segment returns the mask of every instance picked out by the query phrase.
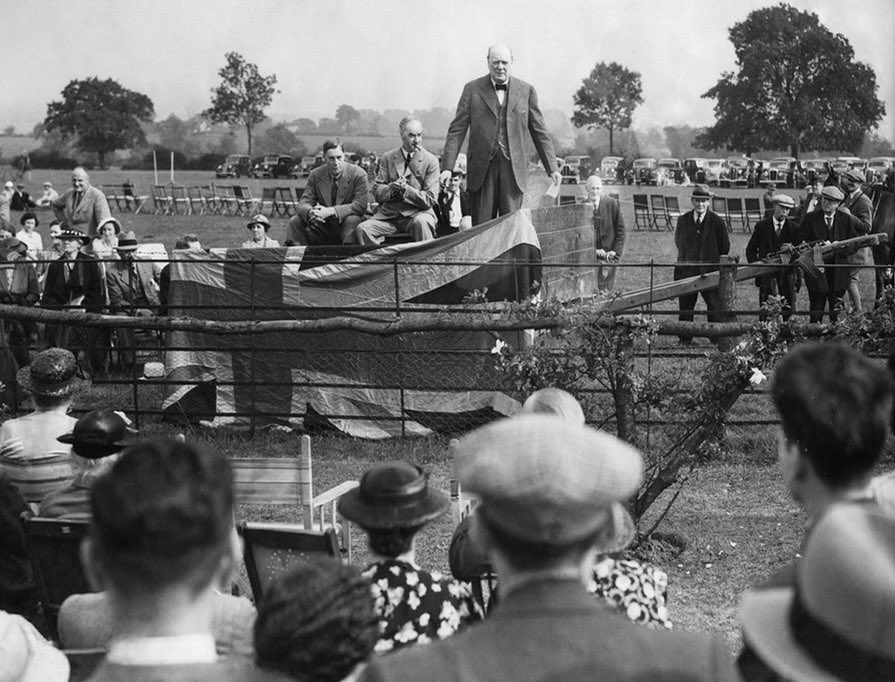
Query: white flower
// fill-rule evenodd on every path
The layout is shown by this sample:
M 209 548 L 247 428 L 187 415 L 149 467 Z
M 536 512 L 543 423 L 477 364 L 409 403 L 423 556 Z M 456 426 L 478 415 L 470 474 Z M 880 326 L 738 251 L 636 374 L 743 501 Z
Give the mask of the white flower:
M 491 354 L 501 354 L 504 348 L 506 348 L 508 344 L 501 339 L 497 339 L 494 345 L 491 350 Z
M 750 385 L 757 386 L 767 379 L 766 375 L 758 368 L 752 368 L 752 374 L 749 379 Z

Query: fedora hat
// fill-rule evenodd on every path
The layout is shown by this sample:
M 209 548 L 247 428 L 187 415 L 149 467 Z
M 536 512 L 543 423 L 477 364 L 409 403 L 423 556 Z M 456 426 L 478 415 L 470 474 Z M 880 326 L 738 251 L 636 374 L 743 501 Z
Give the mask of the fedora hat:
M 821 194 L 822 198 L 830 199 L 834 201 L 841 202 L 845 199 L 845 195 L 840 188 L 834 185 L 828 185 L 823 187 Z
M 117 245 L 115 248 L 120 251 L 136 251 L 138 247 L 138 242 L 134 232 L 132 231 L 128 231 L 121 234 Z
M 89 386 L 89 382 L 77 376 L 77 364 L 74 356 L 70 351 L 60 348 L 49 348 L 39 353 L 29 365 L 20 369 L 17 374 L 17 380 L 20 386 L 33 394 L 50 397 L 66 397 Z
M 86 244 L 90 241 L 88 236 L 81 231 L 65 226 L 56 237 L 61 240 L 75 239 L 81 242 L 81 244 Z
M 762 660 L 783 677 L 798 682 L 870 681 L 895 679 L 895 520 L 871 505 L 844 503 L 835 506 L 824 515 L 810 532 L 802 558 L 797 567 L 795 587 L 758 590 L 746 594 L 740 607 L 740 618 L 745 638 Z
M 711 199 L 714 195 L 709 190 L 707 186 L 702 184 L 696 184 L 691 194 L 691 199 Z
M 262 225 L 265 229 L 265 231 L 269 230 L 271 225 L 267 217 L 262 214 L 258 214 L 253 216 L 250 222 L 246 224 L 247 229 L 251 229 L 254 225 L 258 224 Z
M 412 528 L 424 525 L 444 513 L 450 506 L 449 498 L 428 486 L 428 475 L 421 468 L 404 462 L 394 461 L 378 465 L 364 473 L 359 486 L 339 498 L 338 510 L 346 518 L 369 530 L 387 530 L 399 528 Z
M 25 211 L 20 217 L 20 225 L 24 226 L 25 222 L 30 219 L 33 219 L 35 222 L 35 227 L 39 227 L 39 220 L 36 214 L 32 211 Z
M 109 217 L 98 224 L 97 229 L 98 234 L 104 226 L 109 223 L 113 224 L 114 230 L 116 235 L 121 234 L 122 226 L 120 221 L 113 217 Z
M 57 438 L 59 442 L 72 445 L 74 454 L 86 459 L 99 459 L 120 451 L 129 444 L 129 437 L 137 434 L 136 430 L 132 429 L 124 418 L 114 411 L 99 410 L 86 413 L 77 421 L 72 431 Z
M 793 198 L 786 194 L 781 193 L 773 195 L 771 201 L 772 203 L 780 205 L 784 207 L 792 208 L 795 206 L 795 202 Z
M 502 420 L 480 428 L 460 440 L 455 449 L 455 473 L 464 489 L 481 497 L 479 512 L 495 527 L 518 541 L 541 545 L 568 546 L 613 523 L 613 503 L 628 499 L 639 487 L 643 473 L 642 455 L 635 448 L 615 437 L 557 416 L 542 414 L 525 414 Z

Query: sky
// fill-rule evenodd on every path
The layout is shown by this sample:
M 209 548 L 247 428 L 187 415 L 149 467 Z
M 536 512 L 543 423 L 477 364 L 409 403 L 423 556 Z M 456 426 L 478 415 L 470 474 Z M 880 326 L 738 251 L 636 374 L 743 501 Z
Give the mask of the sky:
M 728 70 L 736 70 L 728 29 L 754 9 L 776 4 L 758 0 L 393 0 L 125 0 L 0 0 L 4 28 L 0 52 L 5 67 L 0 83 L 0 129 L 13 124 L 19 132 L 29 132 L 70 80 L 90 77 L 113 78 L 127 88 L 149 95 L 159 121 L 172 113 L 185 119 L 207 108 L 227 51 L 238 51 L 265 75 L 276 74 L 279 90 L 267 112 L 274 121 L 331 116 L 343 102 L 359 109 L 425 109 L 442 106 L 453 110 L 465 82 L 486 73 L 486 46 L 496 42 L 509 43 L 516 57 L 512 73 L 536 86 L 542 109 L 559 109 L 572 114 L 572 95 L 598 61 L 616 61 L 642 75 L 644 104 L 635 110 L 633 128 L 670 125 L 704 126 L 713 123 L 713 101 L 700 98 Z M 872 65 L 887 112 L 878 131 L 895 142 L 895 1 L 790 0 L 792 6 L 816 12 L 826 27 L 847 37 L 859 60 Z

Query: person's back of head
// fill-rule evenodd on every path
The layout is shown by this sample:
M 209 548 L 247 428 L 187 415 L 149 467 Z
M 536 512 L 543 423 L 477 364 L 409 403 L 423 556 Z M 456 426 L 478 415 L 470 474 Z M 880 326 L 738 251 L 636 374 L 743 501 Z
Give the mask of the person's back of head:
M 577 424 L 585 424 L 585 417 L 581 405 L 573 396 L 564 390 L 552 387 L 548 387 L 534 392 L 525 400 L 522 411 L 526 413 L 553 414 Z
M 150 440 L 140 442 L 126 450 L 110 472 L 95 483 L 91 495 L 92 519 L 90 543 L 106 587 L 125 597 L 150 595 L 176 587 L 185 587 L 192 595 L 208 588 L 219 575 L 223 561 L 230 549 L 233 493 L 231 468 L 224 457 L 176 440 Z
M 869 476 L 880 457 L 888 434 L 888 426 L 892 410 L 892 382 L 887 373 L 858 351 L 839 343 L 813 343 L 797 347 L 784 358 L 775 371 L 771 391 L 773 402 L 780 415 L 782 431 L 787 442 L 798 447 L 799 452 L 811 465 L 816 476 L 830 489 L 838 490 L 863 482 Z
M 296 680 L 312 682 L 337 682 L 345 678 L 372 654 L 380 633 L 378 616 L 375 611 L 369 582 L 356 568 L 337 561 L 325 560 L 303 565 L 272 584 L 260 602 L 255 627 L 255 644 L 256 660 L 259 667 L 286 674 Z

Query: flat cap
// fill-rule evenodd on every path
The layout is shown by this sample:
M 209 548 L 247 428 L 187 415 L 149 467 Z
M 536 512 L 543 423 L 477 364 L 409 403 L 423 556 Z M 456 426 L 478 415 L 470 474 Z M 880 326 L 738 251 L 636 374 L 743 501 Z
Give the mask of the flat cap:
M 525 414 L 515 418 L 502 420 L 476 430 L 459 441 L 455 451 L 455 473 L 464 489 L 479 495 L 482 501 L 481 512 L 491 524 L 517 541 L 566 547 L 587 537 L 609 522 L 608 510 L 612 502 L 628 499 L 638 488 L 643 476 L 642 455 L 635 448 L 613 436 L 553 415 Z
M 844 177 L 851 181 L 861 184 L 863 183 L 865 179 L 864 174 L 860 171 L 856 169 L 851 169 L 843 175 Z
M 780 193 L 774 195 L 771 200 L 773 204 L 778 204 L 785 207 L 793 208 L 795 205 L 794 199 L 790 196 L 786 194 Z
M 840 188 L 834 185 L 828 185 L 823 187 L 821 194 L 822 198 L 826 198 L 841 202 L 845 199 L 844 194 Z

